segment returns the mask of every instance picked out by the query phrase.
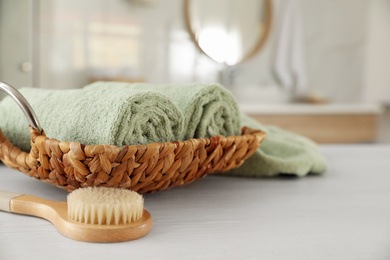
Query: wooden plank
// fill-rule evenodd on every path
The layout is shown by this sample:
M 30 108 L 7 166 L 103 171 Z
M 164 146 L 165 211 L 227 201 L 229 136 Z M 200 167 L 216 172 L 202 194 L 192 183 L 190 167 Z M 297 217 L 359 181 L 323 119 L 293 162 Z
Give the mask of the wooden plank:
M 250 115 L 260 122 L 267 125 L 268 124 L 278 126 L 287 130 L 306 136 L 319 143 L 352 143 L 373 142 L 377 140 L 378 133 L 378 125 L 379 117 L 375 114 L 323 114 L 317 115 L 311 114 L 289 115 L 273 115 L 267 114 L 263 115 L 254 114 Z

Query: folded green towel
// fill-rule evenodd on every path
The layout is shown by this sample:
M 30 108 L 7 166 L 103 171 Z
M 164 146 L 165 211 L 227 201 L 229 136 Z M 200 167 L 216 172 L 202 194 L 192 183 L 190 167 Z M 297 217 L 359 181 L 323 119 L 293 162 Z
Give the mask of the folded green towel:
M 164 142 L 168 140 L 175 140 L 183 134 L 183 115 L 168 98 L 156 92 L 150 91 L 133 90 L 132 92 L 117 90 L 89 90 L 85 89 L 63 90 L 50 90 L 31 88 L 25 88 L 20 90 L 31 105 L 48 137 L 57 139 L 61 141 L 77 141 L 88 145 L 107 144 L 117 145 L 146 144 L 152 142 Z M 25 151 L 30 150 L 30 139 L 27 121 L 23 114 L 12 99 L 7 97 L 0 104 L 0 127 L 5 135 L 15 145 Z
M 87 89 L 102 89 L 135 91 L 143 90 L 146 91 L 156 91 L 170 98 L 182 112 L 184 117 L 184 129 L 183 138 L 186 139 L 203 137 L 208 138 L 217 135 L 227 136 L 240 134 L 240 119 L 239 110 L 236 102 L 231 93 L 219 84 L 204 84 L 198 83 L 192 84 L 170 85 L 157 85 L 141 83 L 97 82 L 84 87 Z
M 325 159 L 319 150 L 317 144 L 305 137 L 281 129 L 274 126 L 264 126 L 248 116 L 241 114 L 242 126 L 247 126 L 255 129 L 259 129 L 267 132 L 267 136 L 260 147 L 251 157 L 247 159 L 241 167 L 229 171 L 225 174 L 253 177 L 269 176 L 275 176 L 281 174 L 287 174 L 299 176 L 304 176 L 309 173 L 320 174 L 325 172 L 327 168 L 327 164 Z

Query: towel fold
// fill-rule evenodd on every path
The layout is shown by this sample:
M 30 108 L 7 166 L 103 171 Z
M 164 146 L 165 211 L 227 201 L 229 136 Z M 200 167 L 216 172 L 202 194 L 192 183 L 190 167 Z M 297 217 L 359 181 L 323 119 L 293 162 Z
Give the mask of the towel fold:
M 63 90 L 52 90 L 25 88 L 20 90 L 31 105 L 48 137 L 57 139 L 61 141 L 77 141 L 87 145 L 110 144 L 119 146 L 137 144 L 145 144 L 153 142 L 164 142 L 168 140 L 175 140 L 183 134 L 183 115 L 167 97 L 156 92 L 136 90 L 130 92 L 118 90 L 89 90 L 85 89 Z M 30 150 L 30 140 L 28 124 L 23 114 L 12 99 L 7 97 L 0 104 L 0 127 L 7 138 L 15 145 L 25 151 Z
M 265 126 L 246 115 L 242 114 L 241 117 L 243 126 L 247 126 L 255 129 L 259 129 L 267 132 L 267 136 L 260 147 L 251 157 L 247 159 L 241 167 L 229 171 L 225 174 L 253 177 L 270 177 L 282 174 L 294 175 L 301 177 L 305 176 L 310 173 L 315 174 L 321 174 L 325 172 L 327 168 L 327 163 L 320 151 L 318 145 L 306 137 L 286 131 L 274 126 Z
M 96 82 L 85 87 L 85 89 L 92 90 L 125 90 L 130 92 L 135 91 L 155 91 L 168 97 L 172 102 L 176 104 L 179 109 L 183 114 L 184 120 L 184 131 L 182 136 L 184 139 L 197 138 L 208 138 L 217 135 L 227 136 L 240 134 L 240 116 L 238 106 L 234 98 L 231 93 L 219 84 L 203 84 L 199 83 L 175 85 L 157 85 L 141 83 L 101 82 Z

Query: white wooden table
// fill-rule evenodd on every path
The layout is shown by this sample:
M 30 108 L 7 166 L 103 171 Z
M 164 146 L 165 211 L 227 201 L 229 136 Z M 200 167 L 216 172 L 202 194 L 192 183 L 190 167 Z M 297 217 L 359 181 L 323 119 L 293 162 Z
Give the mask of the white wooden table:
M 209 176 L 184 187 L 145 196 L 145 206 L 153 216 L 154 225 L 150 235 L 135 241 L 112 244 L 97 244 L 74 241 L 63 236 L 47 221 L 37 218 L 0 212 L 0 260 L 29 259 L 228 259 L 338 259 L 369 260 L 390 259 L 390 146 L 374 145 L 321 146 L 323 151 L 329 161 L 330 167 L 328 173 L 322 176 L 310 176 L 302 179 L 294 178 L 255 179 L 219 176 Z M 51 199 L 66 200 L 66 192 L 57 188 L 30 178 L 23 174 L 0 165 L 0 189 L 16 192 L 22 192 Z

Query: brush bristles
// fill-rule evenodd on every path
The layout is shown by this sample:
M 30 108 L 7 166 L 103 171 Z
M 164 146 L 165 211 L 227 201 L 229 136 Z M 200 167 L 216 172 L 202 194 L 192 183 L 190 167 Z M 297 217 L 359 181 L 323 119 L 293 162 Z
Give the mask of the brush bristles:
M 142 196 L 135 192 L 130 190 L 101 187 L 89 187 L 87 188 L 81 188 L 76 190 L 69 194 L 67 198 L 68 206 L 68 216 L 73 220 L 84 223 L 91 224 L 109 224 L 107 225 L 116 224 L 124 224 L 136 221 L 142 217 L 143 213 L 143 205 L 144 201 Z

